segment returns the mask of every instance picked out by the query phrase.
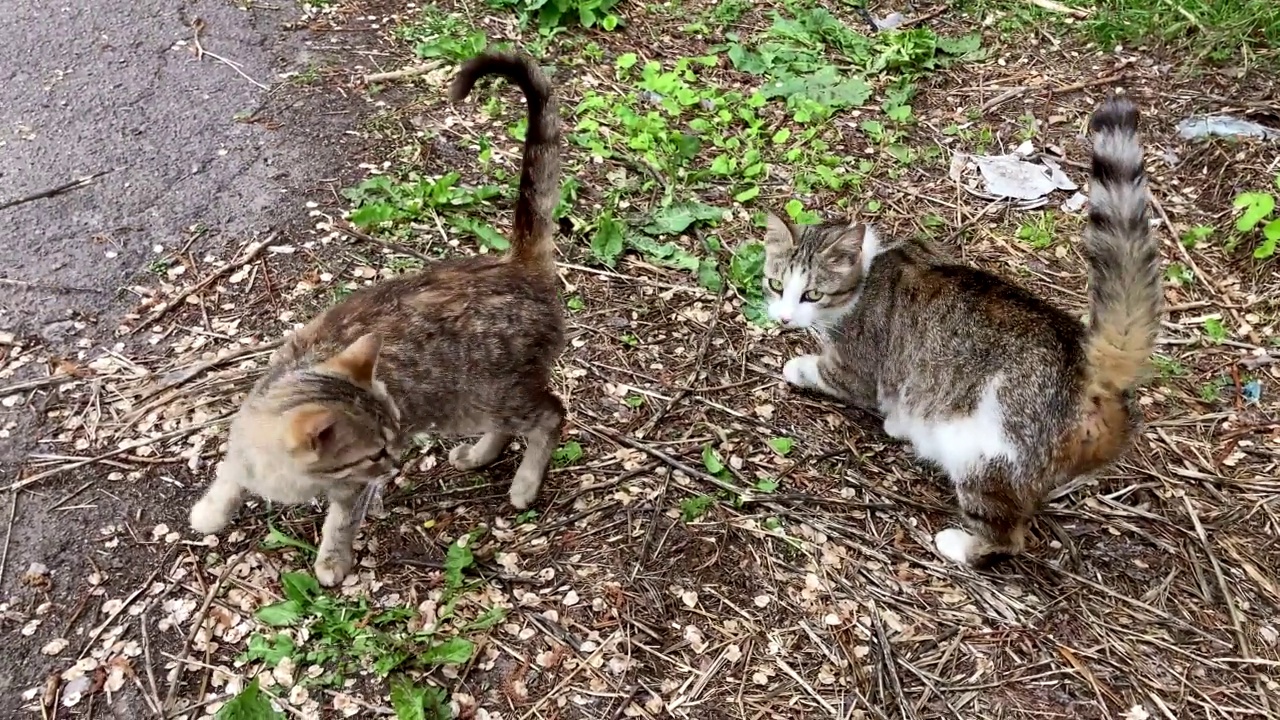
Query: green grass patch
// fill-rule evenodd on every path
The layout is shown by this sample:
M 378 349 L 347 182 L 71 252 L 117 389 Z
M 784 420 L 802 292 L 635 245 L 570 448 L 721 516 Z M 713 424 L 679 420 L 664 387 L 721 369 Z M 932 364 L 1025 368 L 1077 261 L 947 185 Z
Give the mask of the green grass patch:
M 1259 61 L 1273 69 L 1278 63 L 1276 54 L 1257 56 L 1256 51 L 1271 51 L 1280 46 L 1280 5 L 1272 0 L 1060 0 L 1065 6 L 1092 11 L 1080 21 L 1061 13 L 1049 12 L 1019 0 L 965 0 L 957 8 L 989 23 L 1004 35 L 1018 35 L 1034 28 L 1052 27 L 1055 34 L 1070 33 L 1074 27 L 1081 36 L 1108 50 L 1116 46 L 1156 45 L 1192 53 L 1191 64 L 1204 59 L 1216 64 L 1241 61 L 1247 51 L 1253 64 Z
M 624 51 L 612 57 L 597 43 L 553 31 L 569 23 L 609 29 L 615 8 L 613 0 L 489 0 L 542 26 L 539 43 L 559 43 L 564 61 L 611 65 L 615 83 L 605 91 L 564 92 L 566 138 L 589 167 L 603 168 L 606 178 L 594 178 L 600 210 L 576 212 L 580 169 L 567 167 L 557 218 L 568 218 L 590 261 L 613 268 L 630 252 L 651 264 L 681 271 L 710 292 L 736 292 L 750 321 L 767 325 L 759 285 L 764 253 L 757 242 L 726 244 L 720 234 L 740 206 L 749 209 L 757 227 L 762 226 L 762 211 L 788 185 L 796 191 L 783 208 L 795 223 L 816 222 L 818 196 L 830 192 L 845 209 L 866 176 L 888 163 L 890 176 L 931 153 L 913 150 L 906 137 L 916 118 L 911 105 L 917 79 L 939 68 L 982 54 L 978 34 L 947 38 L 925 27 L 868 34 L 859 20 L 848 21 L 829 10 L 788 3 L 768 14 L 769 24 L 745 36 L 732 30 L 751 4 L 738 1 L 711 9 L 697 22 L 722 43 L 706 47 L 705 54 L 659 61 Z M 354 206 L 350 221 L 365 230 L 407 237 L 412 224 L 436 222 L 488 250 L 503 251 L 508 243 L 494 228 L 496 201 L 509 206 L 516 178 L 491 164 L 491 140 L 482 137 L 478 156 L 486 185 L 466 187 L 457 172 L 429 178 L 414 172 L 372 177 L 344 193 Z M 459 17 L 429 7 L 395 31 L 419 56 L 459 61 L 489 46 L 484 33 Z M 860 130 L 880 152 L 875 159 L 850 154 L 831 117 L 855 108 L 873 111 Z M 492 118 L 510 103 L 495 92 L 481 105 Z M 523 139 L 523 117 L 506 129 L 513 140 Z
M 1083 25 L 1099 44 L 1107 48 L 1119 44 L 1131 45 L 1137 43 L 1155 41 L 1177 48 L 1191 48 L 1196 54 L 1216 62 L 1226 62 L 1238 57 L 1242 50 L 1273 49 L 1280 46 L 1280 4 L 1270 0 L 1098 0 L 1090 4 L 1096 9 Z
M 391 702 L 400 717 L 445 718 L 441 708 L 447 708 L 447 694 L 440 688 L 416 685 L 413 678 L 434 668 L 467 663 L 476 651 L 472 636 L 492 628 L 504 619 L 506 610 L 496 607 L 463 616 L 457 612 L 458 602 L 476 583 L 466 573 L 475 564 L 470 547 L 480 534 L 476 531 L 449 545 L 444 564 L 444 585 L 435 619 L 425 623 L 415 608 L 407 606 L 375 607 L 367 597 L 349 598 L 327 594 L 309 572 L 286 572 L 280 577 L 284 600 L 257 609 L 256 620 L 273 631 L 252 634 L 237 662 L 256 663 L 275 669 L 288 658 L 299 671 L 314 665 L 324 669 L 317 677 L 298 672 L 297 683 L 306 687 L 341 688 L 349 679 L 366 674 L 389 681 Z M 254 681 L 218 712 L 219 719 L 276 717 L 265 694 Z M 274 530 L 265 545 L 271 547 L 310 548 Z

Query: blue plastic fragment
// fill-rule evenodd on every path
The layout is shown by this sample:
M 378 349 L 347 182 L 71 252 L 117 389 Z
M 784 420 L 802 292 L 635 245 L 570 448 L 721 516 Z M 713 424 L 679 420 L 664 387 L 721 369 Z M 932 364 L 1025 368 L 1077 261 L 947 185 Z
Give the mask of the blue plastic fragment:
M 1259 404 L 1262 391 L 1262 385 L 1260 379 L 1254 379 L 1247 382 L 1242 386 L 1241 393 L 1247 404 Z

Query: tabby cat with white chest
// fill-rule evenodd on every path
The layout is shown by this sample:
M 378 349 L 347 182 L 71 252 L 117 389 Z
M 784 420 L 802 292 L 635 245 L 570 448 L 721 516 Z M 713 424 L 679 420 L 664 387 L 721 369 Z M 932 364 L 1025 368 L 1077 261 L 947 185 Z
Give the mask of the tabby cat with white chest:
M 1029 521 L 1052 488 L 1112 463 L 1128 445 L 1140 418 L 1131 397 L 1154 348 L 1163 309 L 1158 244 L 1149 227 L 1147 189 L 1136 107 L 1127 99 L 1112 96 L 1089 120 L 1093 144 L 1089 218 L 1082 243 L 1089 270 L 1090 321 L 1088 326 L 1026 290 L 985 271 L 945 262 L 919 242 L 884 240 L 865 224 L 834 222 L 797 228 L 771 214 L 767 224 L 765 282 L 770 317 L 787 326 L 807 328 L 820 338 L 821 354 L 796 356 L 783 367 L 786 382 L 880 414 L 886 434 L 909 443 L 918 456 L 941 467 L 955 488 L 963 527 L 944 529 L 934 537 L 938 552 L 952 561 L 980 567 L 1022 551 Z
M 463 472 L 493 463 L 516 436 L 524 439 L 524 454 L 510 488 L 510 504 L 523 510 L 534 501 L 557 442 L 565 411 L 550 385 L 552 368 L 566 341 L 555 259 L 553 211 L 559 200 L 560 118 L 550 84 L 536 64 L 524 56 L 490 53 L 465 62 L 451 86 L 452 99 L 463 100 L 482 77 L 499 74 L 523 89 L 527 104 L 528 123 L 509 255 L 451 258 L 351 294 L 293 334 L 274 356 L 232 422 L 227 453 L 206 493 L 191 510 L 190 524 L 198 533 L 215 533 L 225 526 L 243 502 L 245 491 L 288 505 L 323 497 L 329 502 L 314 572 L 322 586 L 339 584 L 353 565 L 352 545 L 371 486 L 396 473 L 400 451 L 410 437 L 423 431 L 446 436 L 482 436 L 478 441 L 453 447 L 448 460 Z

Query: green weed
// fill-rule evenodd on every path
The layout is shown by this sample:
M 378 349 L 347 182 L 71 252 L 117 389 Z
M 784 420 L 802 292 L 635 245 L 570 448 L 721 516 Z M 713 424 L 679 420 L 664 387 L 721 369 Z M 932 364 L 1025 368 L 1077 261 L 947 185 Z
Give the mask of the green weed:
M 694 199 L 703 188 L 724 188 L 735 203 L 750 205 L 759 198 L 775 164 L 790 167 L 798 193 L 856 190 L 874 164 L 834 152 L 838 135 L 821 122 L 842 109 L 864 105 L 873 94 L 870 76 L 892 72 L 900 78 L 886 87 L 884 100 L 886 152 L 906 164 L 916 157 L 898 138 L 915 120 L 910 101 L 915 91 L 911 78 L 978 51 L 977 37 L 949 40 L 924 29 L 882 33 L 871 39 L 855 31 L 825 10 L 801 10 L 788 17 L 775 13 L 772 27 L 748 41 L 731 34 L 707 56 L 679 58 L 672 62 L 642 61 L 636 53 L 624 53 L 613 61 L 616 81 L 635 90 L 628 94 L 586 92 L 574 110 L 574 124 L 568 138 L 597 162 L 610 161 L 636 172 L 629 178 L 624 170 L 610 175 L 616 184 L 605 207 L 625 207 L 623 200 L 648 196 L 648 211 L 608 211 L 589 225 L 589 250 L 596 261 L 612 268 L 627 251 L 638 252 L 648 263 L 688 271 L 706 289 L 719 293 L 726 276 L 746 302 L 748 318 L 757 323 L 764 320 L 758 282 L 762 256 L 758 248 L 740 248 L 722 268 L 720 239 L 698 237 L 699 231 L 717 228 L 727 209 Z M 702 77 L 724 55 L 738 71 L 761 77 L 757 86 L 747 91 L 726 90 Z M 818 216 L 796 199 L 785 208 L 796 222 L 817 222 Z M 782 106 L 799 127 L 777 127 L 774 105 Z
M 1017 231 L 1017 237 L 1025 242 L 1034 249 L 1044 249 L 1050 247 L 1054 243 L 1055 231 L 1055 220 L 1052 212 L 1046 211 L 1041 213 L 1031 222 L 1020 225 Z
M 385 175 L 377 175 L 341 192 L 355 206 L 349 217 L 352 223 L 368 232 L 383 227 L 392 228 L 429 217 L 438 212 L 458 234 L 475 238 L 481 247 L 496 251 L 505 251 L 509 246 L 507 239 L 489 224 L 475 217 L 473 211 L 488 204 L 491 199 L 506 195 L 505 191 L 492 184 L 471 188 L 459 184 L 461 176 L 454 171 L 437 178 L 426 178 L 411 172 L 401 181 Z
M 1179 362 L 1167 356 L 1157 354 L 1152 356 L 1152 362 L 1158 373 L 1162 378 L 1169 379 L 1173 379 L 1186 376 L 1187 372 L 1186 368 Z
M 758 242 L 746 243 L 732 256 L 729 267 L 729 277 L 738 294 L 743 299 L 743 313 L 748 320 L 759 325 L 767 325 L 769 321 L 762 289 L 765 254 L 764 244 Z
M 1201 400 L 1207 403 L 1217 403 L 1222 399 L 1223 391 L 1232 381 L 1228 378 L 1222 376 L 1201 385 L 1198 393 Z
M 701 495 L 682 500 L 680 506 L 682 520 L 686 523 L 694 522 L 703 516 L 716 501 L 713 497 L 705 495 Z
M 792 438 L 786 437 L 776 437 L 770 439 L 768 442 L 769 447 L 777 454 L 784 457 L 790 454 L 794 445 Z
M 1275 255 L 1280 239 L 1280 214 L 1276 213 L 1277 198 L 1274 192 L 1257 191 L 1242 193 L 1235 198 L 1233 205 L 1240 213 L 1235 226 L 1236 230 L 1241 233 L 1255 233 L 1260 236 L 1260 241 L 1252 252 L 1256 259 L 1269 259 Z M 1274 184 L 1280 192 L 1280 174 L 1274 178 Z
M 1221 319 L 1215 317 L 1211 317 L 1204 320 L 1202 327 L 1207 338 L 1214 344 L 1219 344 L 1228 338 L 1228 332 Z
M 276 720 L 283 719 L 284 715 L 273 708 L 268 697 L 261 691 L 259 681 L 255 678 L 234 698 L 222 706 L 215 716 L 215 720 Z
M 471 586 L 464 573 L 475 563 L 469 546 L 479 533 L 471 533 L 448 547 L 444 565 L 444 589 L 436 623 L 412 630 L 409 622 L 418 612 L 410 606 L 373 607 L 367 598 L 334 597 L 324 592 L 312 575 L 300 571 L 281 574 L 281 588 L 286 599 L 257 609 L 256 620 L 278 631 L 270 634 L 255 633 L 237 662 L 258 662 L 273 668 L 289 657 L 299 666 L 317 665 L 326 669 L 323 674 L 298 679 L 305 686 L 341 687 L 347 679 L 368 670 L 381 679 L 391 676 L 391 701 L 397 711 L 415 709 L 421 714 L 400 717 L 444 718 L 439 709 L 447 706 L 447 696 L 442 689 L 415 686 L 405 673 L 428 670 L 443 665 L 460 665 L 472 659 L 476 645 L 466 636 L 493 628 L 506 614 L 501 608 L 492 608 L 467 621 L 455 615 L 456 602 Z M 252 683 L 220 711 L 218 719 L 276 718 L 257 684 Z M 312 548 L 273 529 L 263 546 Z
M 552 459 L 553 464 L 558 467 L 562 467 L 574 464 L 581 460 L 584 454 L 581 445 L 576 441 L 569 441 L 562 445 L 553 452 Z
M 1195 280 L 1194 271 L 1182 263 L 1178 262 L 1170 262 L 1165 271 L 1165 276 L 1169 281 L 1182 286 L 1187 286 L 1193 284 Z
M 398 26 L 394 32 L 397 38 L 412 45 L 415 54 L 424 59 L 442 59 L 454 62 L 461 62 L 485 50 L 490 44 L 483 30 L 476 29 L 460 16 L 445 14 L 433 6 L 422 7 L 415 19 Z
M 1208 240 L 1214 234 L 1214 227 L 1205 225 L 1200 225 L 1191 228 L 1183 234 L 1180 240 L 1181 244 L 1188 249 L 1195 249 L 1203 242 Z
M 613 31 L 621 22 L 621 18 L 612 12 L 620 0 L 488 0 L 490 7 L 511 10 L 517 14 L 523 25 L 535 20 L 541 29 L 548 30 L 576 24 L 586 28 L 598 27 L 607 31 Z

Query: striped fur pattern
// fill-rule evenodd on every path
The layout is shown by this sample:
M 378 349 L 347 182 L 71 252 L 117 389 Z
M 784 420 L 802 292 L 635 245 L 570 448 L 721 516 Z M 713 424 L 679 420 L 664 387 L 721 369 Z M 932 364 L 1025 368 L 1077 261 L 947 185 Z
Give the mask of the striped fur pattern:
M 1091 322 L 1087 328 L 1066 312 L 994 274 L 951 263 L 915 241 L 885 242 L 863 224 L 840 222 L 797 228 L 774 216 L 766 233 L 765 291 L 773 317 L 787 325 L 808 328 L 821 338 L 822 352 L 790 359 L 783 377 L 793 386 L 820 392 L 883 416 L 885 433 L 911 444 L 916 455 L 940 467 L 956 489 L 963 527 L 946 529 L 934 536 L 939 553 L 955 562 L 982 566 L 1022 551 L 1027 525 L 1050 489 L 1112 463 L 1127 446 L 1140 418 L 1131 398 L 1152 352 L 1162 313 L 1158 242 L 1149 229 L 1143 155 L 1137 132 L 1137 110 L 1129 100 L 1110 97 L 1092 116 L 1093 155 L 1090 212 L 1083 248 L 1088 262 Z
M 361 519 L 357 516 L 370 484 L 394 474 L 409 438 L 420 433 L 481 438 L 453 448 L 448 459 L 457 470 L 472 471 L 494 462 L 515 438 L 523 439 L 524 453 L 510 488 L 510 503 L 521 510 L 534 502 L 563 424 L 564 406 L 551 389 L 551 370 L 565 343 L 564 322 L 555 267 L 553 210 L 559 198 L 560 119 L 549 83 L 533 60 L 513 54 L 483 54 L 462 65 L 452 97 L 462 100 L 480 78 L 493 74 L 506 77 L 526 92 L 530 130 L 524 156 L 510 252 L 504 257 L 480 256 L 437 261 L 420 270 L 357 291 L 295 332 L 275 355 L 232 422 L 226 454 L 209 489 L 191 511 L 190 523 L 198 533 L 217 533 L 232 519 L 248 492 L 278 503 L 293 504 L 324 498 L 329 502 L 315 568 L 318 580 L 328 587 L 340 582 L 353 565 L 352 543 Z

